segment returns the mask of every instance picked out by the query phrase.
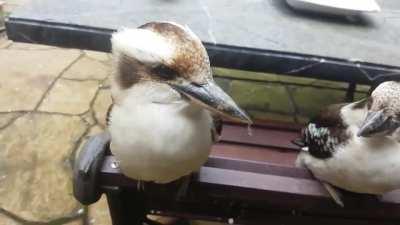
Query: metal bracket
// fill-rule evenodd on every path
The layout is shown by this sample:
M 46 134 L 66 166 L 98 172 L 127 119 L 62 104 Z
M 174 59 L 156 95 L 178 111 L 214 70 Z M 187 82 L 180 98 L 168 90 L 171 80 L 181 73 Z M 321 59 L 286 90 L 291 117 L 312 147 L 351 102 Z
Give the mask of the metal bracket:
M 89 139 L 85 144 L 74 166 L 73 189 L 73 193 L 76 199 L 81 203 L 85 205 L 91 204 L 99 200 L 102 193 L 97 182 L 99 173 L 101 169 L 104 159 L 105 153 L 108 147 L 110 140 L 110 136 L 108 132 L 105 132 L 98 135 L 89 138 Z

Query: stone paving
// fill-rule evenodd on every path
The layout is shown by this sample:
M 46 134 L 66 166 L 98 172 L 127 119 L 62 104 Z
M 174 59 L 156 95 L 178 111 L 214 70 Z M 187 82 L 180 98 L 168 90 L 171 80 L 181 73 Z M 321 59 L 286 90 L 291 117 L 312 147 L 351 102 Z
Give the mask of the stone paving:
M 105 113 L 111 101 L 108 78 L 110 71 L 110 55 L 105 53 L 10 42 L 4 35 L 0 33 L 0 129 L 0 225 L 7 225 L 56 225 L 111 224 L 106 201 L 104 197 L 97 203 L 88 207 L 81 206 L 72 196 L 71 169 L 77 152 L 88 136 L 101 132 L 105 127 Z M 346 84 L 341 83 L 266 74 L 214 68 L 217 82 L 244 108 L 255 118 L 305 123 L 323 105 L 344 101 Z M 6 3 L 6 13 L 29 0 L 13 0 Z M 356 99 L 364 97 L 367 87 L 362 86 L 357 88 Z
M 2 78 L 0 82 L 0 146 L 0 224 L 4 225 L 25 224 L 110 224 L 105 198 L 91 207 L 84 207 L 77 203 L 72 196 L 71 175 L 71 169 L 74 159 L 74 154 L 87 136 L 103 131 L 105 112 L 110 102 L 109 87 L 105 85 L 110 69 L 109 63 L 110 59 L 107 54 L 88 51 L 75 50 L 28 44 L 13 43 L 3 38 L 0 41 L 0 74 Z

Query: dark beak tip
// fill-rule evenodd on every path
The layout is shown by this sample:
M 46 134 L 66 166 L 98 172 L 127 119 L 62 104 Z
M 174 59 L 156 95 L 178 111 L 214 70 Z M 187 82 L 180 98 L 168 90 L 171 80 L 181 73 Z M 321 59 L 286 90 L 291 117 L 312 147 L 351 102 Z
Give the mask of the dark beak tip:
M 357 132 L 357 137 L 364 137 L 364 135 L 362 131 L 361 130 Z
M 249 125 L 252 125 L 253 123 L 252 119 L 251 119 L 249 115 L 248 117 L 248 114 L 243 111 L 241 111 L 239 115 L 239 119 L 243 122 Z
M 237 122 L 246 124 L 251 125 L 253 124 L 253 121 L 249 118 L 251 117 L 245 116 L 239 115 L 241 116 L 235 115 L 237 116 L 227 116 L 227 119 L 230 120 L 235 121 Z M 222 116 L 224 116 L 223 114 Z
M 389 124 L 387 119 L 389 118 L 384 114 L 382 110 L 380 111 L 372 112 L 368 112 L 366 117 L 364 121 L 362 123 L 357 133 L 357 137 L 370 137 L 376 134 L 377 133 L 382 131 L 388 128 L 384 128 Z
M 243 109 L 236 105 L 236 104 L 231 97 L 226 94 L 221 88 L 212 81 L 202 85 L 196 85 L 192 83 L 174 84 L 175 83 L 168 84 L 173 88 L 180 93 L 188 97 L 209 110 L 219 114 L 227 119 L 248 124 L 252 124 L 253 122 Z
M 358 131 L 357 132 L 357 137 L 368 137 L 371 132 L 372 132 L 370 124 L 368 120 L 366 119 L 360 127 Z

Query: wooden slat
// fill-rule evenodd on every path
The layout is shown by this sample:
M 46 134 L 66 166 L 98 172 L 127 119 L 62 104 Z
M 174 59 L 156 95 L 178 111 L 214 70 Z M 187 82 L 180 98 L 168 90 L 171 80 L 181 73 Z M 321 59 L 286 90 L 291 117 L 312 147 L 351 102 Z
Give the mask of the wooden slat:
M 219 157 L 211 155 L 207 161 L 204 166 L 225 169 L 240 171 L 257 173 L 275 175 L 287 177 L 307 179 L 314 179 L 310 172 L 308 170 L 301 168 L 294 168 L 292 164 L 292 166 L 286 166 L 281 164 L 267 163 L 265 161 L 259 162 L 261 161 L 251 161 L 240 159 Z
M 293 131 L 297 132 L 301 130 L 304 126 L 303 124 L 294 123 L 292 122 L 288 122 L 273 120 L 264 119 L 260 120 L 261 119 L 256 119 L 251 126 L 252 127 L 269 128 L 267 129 L 282 130 Z M 223 123 L 229 125 L 234 125 L 245 126 L 241 123 L 240 123 L 232 121 L 224 120 L 223 118 Z
M 381 220 L 365 219 L 356 219 L 344 218 L 321 216 L 310 216 L 290 214 L 284 214 L 263 212 L 263 217 L 260 217 L 260 215 L 254 214 L 247 215 L 247 217 L 240 216 L 240 218 L 234 217 L 228 217 L 224 218 L 218 217 L 214 217 L 206 215 L 201 215 L 192 213 L 188 213 L 183 211 L 174 211 L 176 212 L 166 211 L 158 212 L 157 215 L 161 215 L 181 218 L 185 218 L 193 220 L 213 221 L 228 224 L 231 218 L 236 224 L 259 225 L 265 224 L 268 225 L 323 225 L 397 225 L 399 221 L 393 220 L 389 220 L 385 221 Z
M 224 124 L 222 132 L 221 141 L 224 142 L 238 143 L 250 145 L 256 145 L 266 147 L 271 147 L 295 150 L 299 148 L 290 142 L 298 137 L 300 132 L 289 129 L 283 129 L 282 126 L 279 130 L 273 127 L 258 126 L 254 126 L 251 128 L 251 132 L 249 132 L 247 127 L 234 124 Z
M 148 198 L 148 206 L 158 210 L 162 213 L 167 212 L 181 216 L 187 215 L 191 218 L 202 215 L 217 218 L 229 215 L 226 208 L 233 204 L 239 204 L 236 209 L 246 213 L 241 218 L 243 223 L 254 224 L 260 224 L 269 217 L 274 218 L 270 224 L 279 224 L 278 218 L 286 218 L 285 224 L 324 224 L 336 224 L 326 221 L 335 221 L 339 224 L 383 224 L 394 224 L 389 219 L 400 219 L 400 190 L 386 194 L 379 200 L 367 195 L 345 195 L 346 208 L 341 208 L 336 205 L 322 186 L 307 170 L 295 167 L 294 162 L 298 153 L 298 149 L 287 144 L 299 132 L 294 129 L 283 126 L 274 131 L 274 126 L 264 125 L 255 127 L 258 134 L 251 137 L 247 137 L 247 128 L 237 124 L 227 124 L 223 141 L 213 146 L 211 155 L 196 177 L 191 183 L 188 196 L 183 202 L 175 202 L 174 197 L 180 181 L 161 186 L 153 183 L 146 184 L 146 194 Z M 105 188 L 112 186 L 118 186 L 124 189 L 136 190 L 137 182 L 124 176 L 117 168 L 111 166 L 115 159 L 111 156 L 106 156 L 100 176 L 100 185 Z M 297 217 L 290 214 L 294 210 L 308 217 Z M 311 218 L 320 218 L 315 221 Z
M 329 196 L 322 187 L 320 182 L 314 180 L 311 175 L 302 169 L 291 167 L 282 166 L 274 164 L 236 160 L 220 158 L 211 158 L 201 169 L 199 173 L 197 182 L 205 184 L 210 184 L 218 186 L 233 187 L 241 188 L 250 191 L 258 190 L 271 192 L 275 192 L 308 196 L 319 196 L 325 198 L 329 198 Z M 106 156 L 101 172 L 101 185 L 110 186 L 117 184 L 120 186 L 136 187 L 136 181 L 128 178 L 123 175 L 120 170 L 111 165 L 117 160 L 112 156 Z M 400 205 L 400 189 L 383 196 L 382 201 Z M 258 200 L 263 199 L 259 195 Z M 262 167 L 266 168 L 263 171 Z
M 248 190 L 259 190 L 271 192 L 283 192 L 290 194 L 313 196 L 323 197 L 327 198 L 329 197 L 325 189 L 317 181 L 308 179 L 289 177 L 272 175 L 270 174 L 264 174 L 217 168 L 203 166 L 200 171 L 198 178 L 198 182 L 206 184 L 210 184 L 222 186 L 227 186 L 231 188 L 237 187 Z M 257 200 L 268 200 L 263 196 L 257 196 Z M 244 198 L 247 196 L 234 196 L 240 198 Z
M 214 203 L 225 204 L 240 203 L 246 205 L 245 209 L 251 212 L 256 209 L 261 211 L 258 216 L 263 215 L 263 211 L 270 211 L 289 212 L 295 210 L 304 214 L 318 216 L 322 215 L 335 217 L 365 219 L 391 219 L 395 218 L 400 219 L 398 212 L 400 208 L 400 191 L 394 192 L 384 196 L 380 201 L 369 196 L 361 195 L 354 199 L 345 199 L 346 207 L 341 208 L 334 204 L 325 190 L 319 182 L 306 175 L 302 178 L 291 175 L 287 176 L 286 172 L 276 175 L 276 169 L 271 170 L 266 170 L 261 173 L 256 172 L 260 163 L 247 162 L 245 167 L 247 171 L 239 170 L 240 166 L 233 169 L 225 169 L 234 165 L 222 161 L 230 159 L 218 159 L 201 168 L 197 178 L 190 185 L 190 197 L 184 201 L 185 207 L 176 208 L 177 212 L 187 207 L 198 213 L 209 210 L 207 215 L 218 214 L 226 211 L 222 208 L 213 209 L 209 207 L 216 207 Z M 149 204 L 161 210 L 173 210 L 179 203 L 173 203 L 174 196 L 178 187 L 176 183 L 164 185 L 159 185 L 149 182 L 146 186 L 147 196 L 155 202 Z M 107 156 L 101 173 L 100 182 L 101 186 L 107 187 L 117 185 L 122 188 L 129 187 L 134 191 L 137 187 L 137 182 L 122 175 L 118 169 L 110 166 L 114 160 L 112 156 Z M 272 165 L 265 164 L 267 169 Z
M 231 143 L 218 143 L 213 146 L 211 154 L 212 156 L 230 158 L 238 159 L 243 160 L 256 161 L 267 162 L 285 165 L 289 166 L 293 166 L 299 150 L 283 150 L 275 148 L 269 147 L 264 147 L 248 145 Z

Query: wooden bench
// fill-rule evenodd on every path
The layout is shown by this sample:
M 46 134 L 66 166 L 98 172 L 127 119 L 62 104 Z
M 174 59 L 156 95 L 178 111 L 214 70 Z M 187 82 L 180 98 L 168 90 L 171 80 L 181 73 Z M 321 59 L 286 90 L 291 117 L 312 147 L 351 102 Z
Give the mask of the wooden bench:
M 345 207 L 341 208 L 334 203 L 318 181 L 316 181 L 308 171 L 301 168 L 296 168 L 294 164 L 299 149 L 290 142 L 299 135 L 299 126 L 292 124 L 287 124 L 268 122 L 262 122 L 253 126 L 252 135 L 248 136 L 248 128 L 232 123 L 224 123 L 221 141 L 214 145 L 209 159 L 190 184 L 188 193 L 185 198 L 178 200 L 174 199 L 178 188 L 178 182 L 165 185 L 150 183 L 145 184 L 145 191 L 140 191 L 137 187 L 137 182 L 124 176 L 115 165 L 114 158 L 108 151 L 108 135 L 105 133 L 91 138 L 86 145 L 77 161 L 74 178 L 75 196 L 85 204 L 93 203 L 99 199 L 102 193 L 106 193 L 114 225 L 135 224 L 140 224 L 146 214 L 165 215 L 190 219 L 198 219 L 245 224 L 381 224 L 393 224 L 400 219 L 400 191 L 389 193 L 379 200 L 373 196 L 347 193 L 345 197 Z M 88 161 L 84 158 L 93 158 L 93 152 L 104 154 L 94 165 L 92 170 L 84 171 Z

